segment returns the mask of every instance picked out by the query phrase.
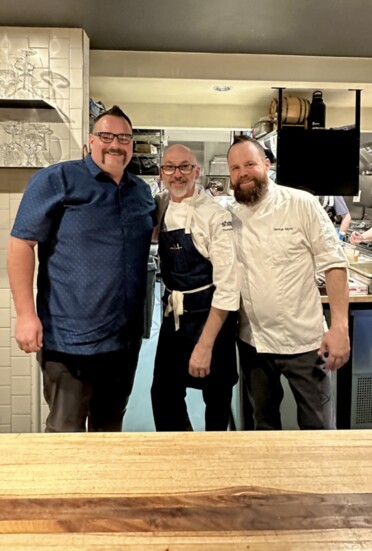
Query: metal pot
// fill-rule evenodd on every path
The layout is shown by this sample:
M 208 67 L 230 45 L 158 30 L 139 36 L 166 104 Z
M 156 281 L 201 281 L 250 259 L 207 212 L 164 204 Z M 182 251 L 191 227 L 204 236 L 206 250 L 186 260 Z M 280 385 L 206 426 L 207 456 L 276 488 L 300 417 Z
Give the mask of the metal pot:
M 273 131 L 273 121 L 271 118 L 267 117 L 263 117 L 257 122 L 253 125 L 252 130 L 252 134 L 255 139 L 258 139 L 264 136 L 270 132 Z

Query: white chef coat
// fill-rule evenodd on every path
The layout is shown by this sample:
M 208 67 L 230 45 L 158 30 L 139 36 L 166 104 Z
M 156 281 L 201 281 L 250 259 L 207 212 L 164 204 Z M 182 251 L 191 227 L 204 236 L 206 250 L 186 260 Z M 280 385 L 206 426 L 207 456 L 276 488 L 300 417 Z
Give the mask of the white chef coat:
M 233 229 L 236 244 L 241 281 L 240 338 L 257 349 L 260 353 L 293 354 L 314 350 L 320 346 L 323 333 L 323 312 L 315 275 L 317 271 L 326 271 L 332 268 L 347 268 L 348 263 L 334 228 L 317 198 L 304 191 L 277 185 L 270 180 L 268 192 L 260 202 L 252 207 L 236 203 L 229 207 L 232 213 Z
M 217 203 L 213 198 L 206 195 L 203 189 L 198 189 L 198 195 L 195 202 L 195 206 L 190 228 L 193 242 L 199 253 L 211 261 L 213 268 L 213 283 L 216 288 L 213 295 L 212 306 L 223 310 L 234 311 L 239 310 L 240 294 L 240 285 L 234 241 L 232 233 L 231 214 Z M 169 200 L 169 192 L 165 191 L 156 196 L 156 201 L 158 205 L 158 221 L 160 224 L 164 209 L 169 201 L 164 220 L 167 231 L 185 228 L 188 209 L 192 198 L 187 198 L 178 203 Z

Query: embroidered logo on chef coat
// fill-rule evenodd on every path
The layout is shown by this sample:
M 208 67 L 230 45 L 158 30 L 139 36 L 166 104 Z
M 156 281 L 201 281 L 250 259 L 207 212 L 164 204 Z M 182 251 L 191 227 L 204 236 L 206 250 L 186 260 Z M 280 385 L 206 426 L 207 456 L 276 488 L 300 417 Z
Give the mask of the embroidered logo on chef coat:
M 280 228 L 275 227 L 274 230 L 275 231 L 292 231 L 295 229 L 292 227 L 278 227 Z
M 224 231 L 228 230 L 232 230 L 232 222 L 230 221 L 223 221 L 225 222 L 221 222 L 223 223 L 221 224 Z
M 176 245 L 172 245 L 170 248 L 170 250 L 179 251 L 183 249 L 183 247 L 178 244 L 180 243 L 176 243 Z

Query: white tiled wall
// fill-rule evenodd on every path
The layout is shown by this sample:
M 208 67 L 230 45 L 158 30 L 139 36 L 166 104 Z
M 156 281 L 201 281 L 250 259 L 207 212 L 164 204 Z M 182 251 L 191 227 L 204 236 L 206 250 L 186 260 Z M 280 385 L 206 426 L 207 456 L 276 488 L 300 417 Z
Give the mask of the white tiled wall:
M 25 354 L 18 349 L 14 337 L 14 312 L 6 269 L 6 251 L 9 232 L 17 209 L 28 178 L 34 173 L 36 169 L 0 168 L 0 225 L 5 234 L 4 239 L 0 239 L 0 432 L 30 432 L 32 428 L 31 385 L 32 381 L 31 370 L 31 356 Z
M 89 39 L 81 29 L 49 29 L 0 27 L 0 69 L 14 69 L 14 63 L 20 50 L 32 50 L 33 75 L 37 81 L 33 83 L 32 97 L 39 97 L 52 104 L 61 112 L 65 122 L 51 124 L 50 128 L 58 139 L 61 150 L 60 160 L 67 160 L 81 157 L 82 147 L 87 140 L 89 124 Z M 28 432 L 41 430 L 46 411 L 41 395 L 40 374 L 34 354 L 28 355 L 20 351 L 14 338 L 15 313 L 6 270 L 6 251 L 8 238 L 23 192 L 30 177 L 39 168 L 9 168 L 0 162 L 0 432 Z M 24 91 L 0 86 L 0 98 L 21 98 Z M 48 84 L 49 71 L 60 74 L 63 78 L 53 75 Z M 0 147 L 2 138 L 9 141 L 9 136 L 0 133 Z M 43 71 L 44 79 L 39 78 Z
M 9 128 L 9 121 L 0 122 L 0 166 L 45 166 L 49 163 L 81 157 L 83 145 L 87 139 L 89 108 L 89 39 L 82 29 L 64 29 L 46 28 L 42 29 L 9 27 L 0 27 L 0 70 L 4 76 L 0 81 L 0 98 L 13 99 L 41 99 L 56 108 L 54 114 L 58 113 L 60 122 L 45 121 L 41 124 L 30 120 L 20 121 L 16 129 Z M 37 154 L 25 151 L 25 135 L 29 140 L 34 133 L 44 144 Z

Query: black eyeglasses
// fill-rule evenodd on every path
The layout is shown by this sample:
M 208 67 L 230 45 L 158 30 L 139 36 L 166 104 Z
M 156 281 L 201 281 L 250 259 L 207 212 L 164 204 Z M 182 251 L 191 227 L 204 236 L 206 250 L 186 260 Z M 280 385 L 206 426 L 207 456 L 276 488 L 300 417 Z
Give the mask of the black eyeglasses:
M 128 144 L 132 141 L 133 137 L 133 135 L 124 133 L 116 134 L 108 132 L 95 132 L 94 135 L 99 137 L 102 142 L 105 143 L 112 143 L 115 137 L 116 137 L 119 143 L 123 145 L 127 145 Z
M 181 174 L 185 175 L 189 175 L 193 171 L 196 166 L 197 165 L 187 164 L 183 164 L 178 166 L 172 165 L 163 165 L 160 167 L 165 175 L 173 175 L 177 169 L 179 170 Z

